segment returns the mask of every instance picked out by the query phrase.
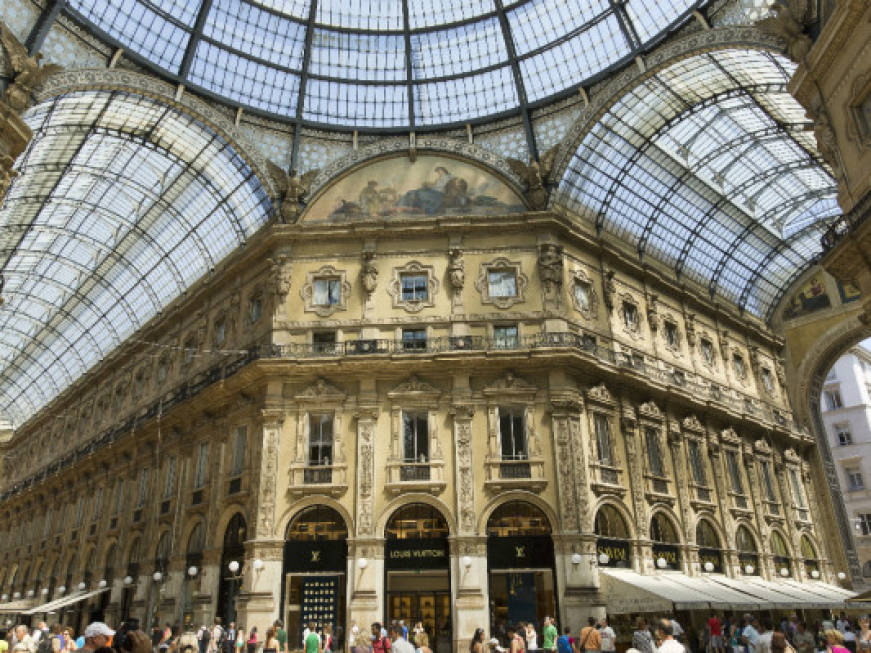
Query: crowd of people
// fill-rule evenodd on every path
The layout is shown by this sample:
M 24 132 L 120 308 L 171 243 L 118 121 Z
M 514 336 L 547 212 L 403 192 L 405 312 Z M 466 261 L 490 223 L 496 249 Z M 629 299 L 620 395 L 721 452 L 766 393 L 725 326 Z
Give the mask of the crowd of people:
M 619 639 L 620 650 L 629 653 L 871 653 L 871 624 L 868 617 L 862 617 L 854 623 L 842 613 L 838 618 L 822 620 L 810 626 L 793 614 L 778 621 L 749 614 L 739 615 L 714 614 L 690 636 L 675 618 L 646 619 L 639 616 L 632 632 L 617 633 L 607 619 L 589 618 L 587 624 L 576 632 L 567 626 L 560 632 L 553 617 L 544 617 L 540 639 L 534 623 L 521 623 L 510 631 L 500 629 L 501 637 L 486 638 L 484 628 L 475 629 L 469 653 L 523 653 L 540 650 L 556 653 L 616 653 Z M 78 638 L 70 627 L 56 625 L 50 628 L 42 621 L 33 630 L 22 624 L 8 630 L 0 629 L 0 653 L 252 653 L 288 653 L 301 647 L 304 653 L 387 653 L 433 653 L 429 634 L 419 621 L 411 630 L 400 620 L 385 626 L 376 622 L 367 630 L 351 624 L 346 641 L 340 627 L 335 630 L 328 624 L 319 629 L 313 622 L 306 625 L 299 643 L 291 643 L 281 621 L 276 620 L 261 639 L 255 626 L 248 630 L 231 622 L 225 628 L 217 617 L 211 626 L 155 627 L 150 637 L 133 622 L 125 622 L 117 632 L 102 622 L 92 622 Z

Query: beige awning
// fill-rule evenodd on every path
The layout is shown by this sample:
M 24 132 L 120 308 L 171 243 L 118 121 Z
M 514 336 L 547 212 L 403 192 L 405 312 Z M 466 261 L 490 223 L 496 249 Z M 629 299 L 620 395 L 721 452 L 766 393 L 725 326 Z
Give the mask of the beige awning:
M 843 608 L 845 599 L 850 594 L 838 588 L 834 592 L 832 586 L 817 582 L 811 582 L 803 583 L 795 581 L 767 581 L 755 576 L 749 576 L 738 579 L 728 578 L 724 576 L 716 578 L 718 582 L 757 598 L 761 604 L 769 608 L 782 609 L 828 609 Z
M 27 598 L 4 603 L 0 603 L 0 614 L 16 614 L 23 613 L 34 604 L 35 599 L 31 598 Z
M 678 574 L 664 574 L 642 575 L 630 570 L 622 569 L 600 569 L 600 579 L 607 609 L 611 614 L 622 614 L 636 612 L 660 612 L 675 609 L 709 609 L 709 599 L 696 588 L 687 586 L 673 581 L 670 577 Z
M 30 615 L 55 612 L 64 607 L 83 601 L 107 591 L 109 591 L 110 587 L 105 587 L 97 590 L 81 592 L 53 600 L 47 603 L 33 607 L 23 612 Z

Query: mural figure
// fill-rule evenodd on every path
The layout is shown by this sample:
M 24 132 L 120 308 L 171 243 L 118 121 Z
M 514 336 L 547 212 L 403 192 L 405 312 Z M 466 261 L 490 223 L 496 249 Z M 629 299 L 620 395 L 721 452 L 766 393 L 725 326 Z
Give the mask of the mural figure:
M 830 299 L 825 289 L 822 275 L 818 274 L 810 278 L 790 299 L 783 312 L 784 319 L 790 319 L 822 309 L 830 307 L 831 303 Z

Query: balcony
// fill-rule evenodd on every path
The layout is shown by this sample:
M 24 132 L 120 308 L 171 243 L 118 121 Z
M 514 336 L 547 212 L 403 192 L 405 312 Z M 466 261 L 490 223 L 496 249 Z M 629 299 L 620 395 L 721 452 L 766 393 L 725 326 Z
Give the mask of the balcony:
M 346 463 L 327 465 L 310 465 L 306 463 L 292 463 L 290 472 L 291 482 L 287 492 L 293 497 L 299 498 L 307 495 L 324 494 L 335 497 L 343 496 L 348 491 L 347 476 L 347 467 Z
M 495 493 L 517 489 L 523 489 L 535 492 L 541 492 L 547 485 L 547 481 L 544 477 L 544 460 L 539 457 L 513 460 L 493 457 L 485 459 L 485 490 Z
M 444 478 L 444 460 L 433 460 L 421 462 L 394 459 L 388 462 L 387 469 L 387 481 L 384 488 L 393 495 L 411 491 L 425 492 L 435 495 L 440 494 L 447 487 Z

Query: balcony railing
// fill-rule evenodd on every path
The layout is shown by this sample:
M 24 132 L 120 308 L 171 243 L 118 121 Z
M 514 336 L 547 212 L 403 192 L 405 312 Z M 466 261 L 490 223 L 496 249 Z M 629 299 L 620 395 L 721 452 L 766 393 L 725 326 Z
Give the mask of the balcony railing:
M 430 481 L 430 467 L 428 463 L 408 463 L 402 465 L 400 468 L 400 481 L 404 482 L 415 481 Z
M 332 467 L 310 467 L 303 470 L 303 482 L 306 484 L 328 484 L 332 482 Z
M 516 461 L 506 462 L 508 461 L 500 463 L 499 468 L 499 476 L 503 479 L 520 479 L 531 478 L 531 466 L 529 462 L 521 461 Z

